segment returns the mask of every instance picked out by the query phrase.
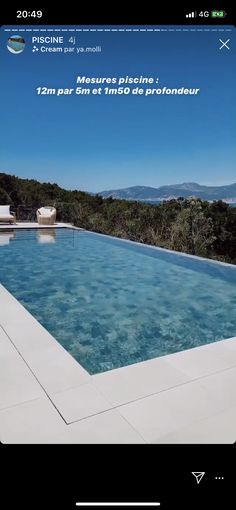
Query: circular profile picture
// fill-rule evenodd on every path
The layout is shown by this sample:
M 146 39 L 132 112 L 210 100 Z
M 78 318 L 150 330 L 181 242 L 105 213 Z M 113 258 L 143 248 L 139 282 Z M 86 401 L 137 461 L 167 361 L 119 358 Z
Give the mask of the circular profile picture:
M 22 37 L 17 35 L 14 35 L 7 39 L 7 48 L 11 53 L 16 54 L 22 53 L 25 47 L 25 41 Z

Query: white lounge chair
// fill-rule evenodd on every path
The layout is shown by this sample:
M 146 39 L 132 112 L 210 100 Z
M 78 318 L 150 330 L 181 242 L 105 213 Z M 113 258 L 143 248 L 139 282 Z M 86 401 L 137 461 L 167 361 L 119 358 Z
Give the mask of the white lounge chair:
M 40 225 L 51 225 L 55 223 L 56 217 L 56 209 L 53 207 L 41 207 L 41 208 L 37 210 L 37 220 Z
M 12 215 L 10 212 L 10 205 L 0 205 L 0 222 L 9 223 L 16 223 L 16 218 L 14 212 Z

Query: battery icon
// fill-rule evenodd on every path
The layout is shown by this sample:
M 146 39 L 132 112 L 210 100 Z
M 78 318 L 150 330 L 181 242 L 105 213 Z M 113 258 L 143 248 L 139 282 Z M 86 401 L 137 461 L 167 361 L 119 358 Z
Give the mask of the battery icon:
M 224 18 L 226 15 L 225 11 L 222 10 L 220 11 L 215 10 L 211 12 L 211 17 L 214 18 Z

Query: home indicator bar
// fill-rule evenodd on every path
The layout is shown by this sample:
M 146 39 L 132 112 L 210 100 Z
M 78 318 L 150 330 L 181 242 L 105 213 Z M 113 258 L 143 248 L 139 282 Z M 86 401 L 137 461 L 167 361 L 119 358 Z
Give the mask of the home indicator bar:
M 161 505 L 160 502 L 76 502 L 76 506 L 81 507 L 158 507 Z

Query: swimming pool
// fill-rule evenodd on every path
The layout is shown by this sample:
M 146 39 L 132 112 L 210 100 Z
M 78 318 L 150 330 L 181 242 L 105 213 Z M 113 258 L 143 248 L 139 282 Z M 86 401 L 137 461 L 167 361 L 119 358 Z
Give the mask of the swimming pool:
M 56 229 L 16 230 L 0 232 L 0 281 L 90 374 L 98 373 L 231 337 L 236 336 L 236 267 L 190 257 L 93 233 L 65 228 Z

